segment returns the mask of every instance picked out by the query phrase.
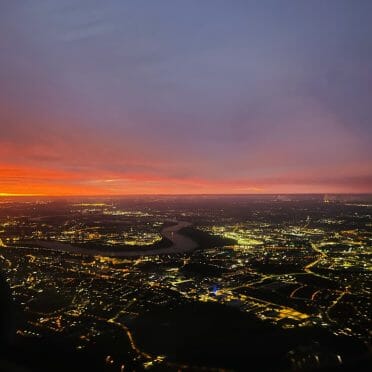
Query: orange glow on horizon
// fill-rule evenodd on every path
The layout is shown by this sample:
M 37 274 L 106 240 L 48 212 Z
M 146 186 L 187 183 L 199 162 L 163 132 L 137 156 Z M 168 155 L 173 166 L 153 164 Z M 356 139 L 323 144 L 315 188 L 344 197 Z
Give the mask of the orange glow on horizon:
M 11 165 L 0 165 L 0 197 L 33 196 L 111 196 L 140 195 L 215 194 L 280 194 L 313 193 L 370 193 L 369 185 L 362 184 L 357 188 L 346 185 L 336 186 L 332 184 L 312 183 L 305 180 L 299 180 L 294 177 L 284 177 L 280 179 L 264 179 L 251 181 L 247 180 L 230 180 L 212 179 L 157 177 L 141 173 L 125 174 L 105 173 L 91 170 L 83 172 L 37 168 L 29 168 Z

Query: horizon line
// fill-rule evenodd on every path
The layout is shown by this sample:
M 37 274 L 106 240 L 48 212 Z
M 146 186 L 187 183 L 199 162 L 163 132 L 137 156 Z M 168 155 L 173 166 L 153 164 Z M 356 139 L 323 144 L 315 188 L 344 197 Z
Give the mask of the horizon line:
M 32 197 L 50 197 L 57 198 L 80 197 L 92 198 L 97 197 L 103 197 L 108 198 L 123 197 L 156 196 L 262 196 L 291 195 L 371 195 L 372 197 L 372 192 L 358 192 L 354 193 L 334 192 L 295 192 L 291 193 L 287 192 L 283 193 L 280 192 L 276 193 L 272 192 L 270 193 L 179 193 L 175 194 L 169 193 L 142 193 L 134 194 L 136 193 L 128 194 L 63 194 L 65 195 L 57 194 L 30 194 L 22 193 L 18 194 L 14 193 L 0 193 L 0 198 L 25 197 L 23 198 Z

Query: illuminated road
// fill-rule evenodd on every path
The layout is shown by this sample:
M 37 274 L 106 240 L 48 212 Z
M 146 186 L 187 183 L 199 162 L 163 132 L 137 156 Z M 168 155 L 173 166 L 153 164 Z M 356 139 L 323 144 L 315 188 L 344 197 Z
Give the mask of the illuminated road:
M 327 258 L 327 255 L 321 250 L 316 246 L 316 244 L 311 243 L 311 246 L 313 250 L 316 254 L 318 254 L 317 258 L 312 262 L 308 264 L 308 265 L 304 267 L 304 271 L 309 274 L 323 278 L 328 279 L 329 279 L 327 276 L 321 275 L 311 270 L 314 267 L 320 262 L 324 259 Z

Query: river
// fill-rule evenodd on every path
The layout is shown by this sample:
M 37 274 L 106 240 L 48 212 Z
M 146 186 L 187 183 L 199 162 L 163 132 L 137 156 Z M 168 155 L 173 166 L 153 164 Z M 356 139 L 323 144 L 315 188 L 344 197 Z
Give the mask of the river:
M 50 249 L 56 251 L 60 251 L 81 254 L 91 256 L 129 257 L 144 256 L 164 254 L 184 253 L 196 249 L 198 245 L 195 241 L 190 238 L 179 233 L 182 228 L 190 226 L 191 224 L 185 221 L 171 221 L 176 223 L 175 224 L 164 228 L 160 231 L 163 238 L 169 239 L 173 244 L 169 247 L 149 249 L 125 249 L 121 250 L 97 249 L 86 249 L 66 243 L 47 241 L 29 241 L 34 245 L 36 245 L 40 248 Z M 33 247 L 22 246 L 18 248 L 23 248 L 32 249 Z

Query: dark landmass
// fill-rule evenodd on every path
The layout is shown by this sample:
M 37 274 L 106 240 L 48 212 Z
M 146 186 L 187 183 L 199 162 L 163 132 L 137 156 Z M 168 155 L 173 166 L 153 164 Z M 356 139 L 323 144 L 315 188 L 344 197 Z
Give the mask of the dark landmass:
M 185 227 L 181 229 L 180 228 L 179 233 L 189 237 L 197 243 L 200 249 L 206 249 L 216 247 L 221 247 L 226 246 L 233 245 L 237 244 L 236 240 L 215 235 L 210 234 L 200 230 L 193 227 Z
M 168 355 L 171 362 L 190 364 L 191 360 L 190 371 L 193 366 L 216 367 L 221 367 L 238 371 L 286 371 L 290 369 L 290 353 L 306 353 L 307 349 L 318 349 L 320 355 L 327 355 L 328 360 L 323 360 L 323 366 L 330 369 L 335 367 L 338 353 L 348 354 L 343 369 L 349 368 L 349 363 L 366 358 L 366 349 L 362 344 L 348 338 L 337 338 L 327 331 L 317 328 L 306 328 L 285 330 L 279 327 L 267 324 L 248 314 L 241 312 L 234 308 L 212 303 L 192 303 L 172 309 L 160 308 L 144 315 L 136 320 L 131 326 L 140 346 L 150 352 L 161 355 Z M 317 367 L 309 361 L 308 365 L 309 369 Z M 329 356 L 330 352 L 334 357 Z

